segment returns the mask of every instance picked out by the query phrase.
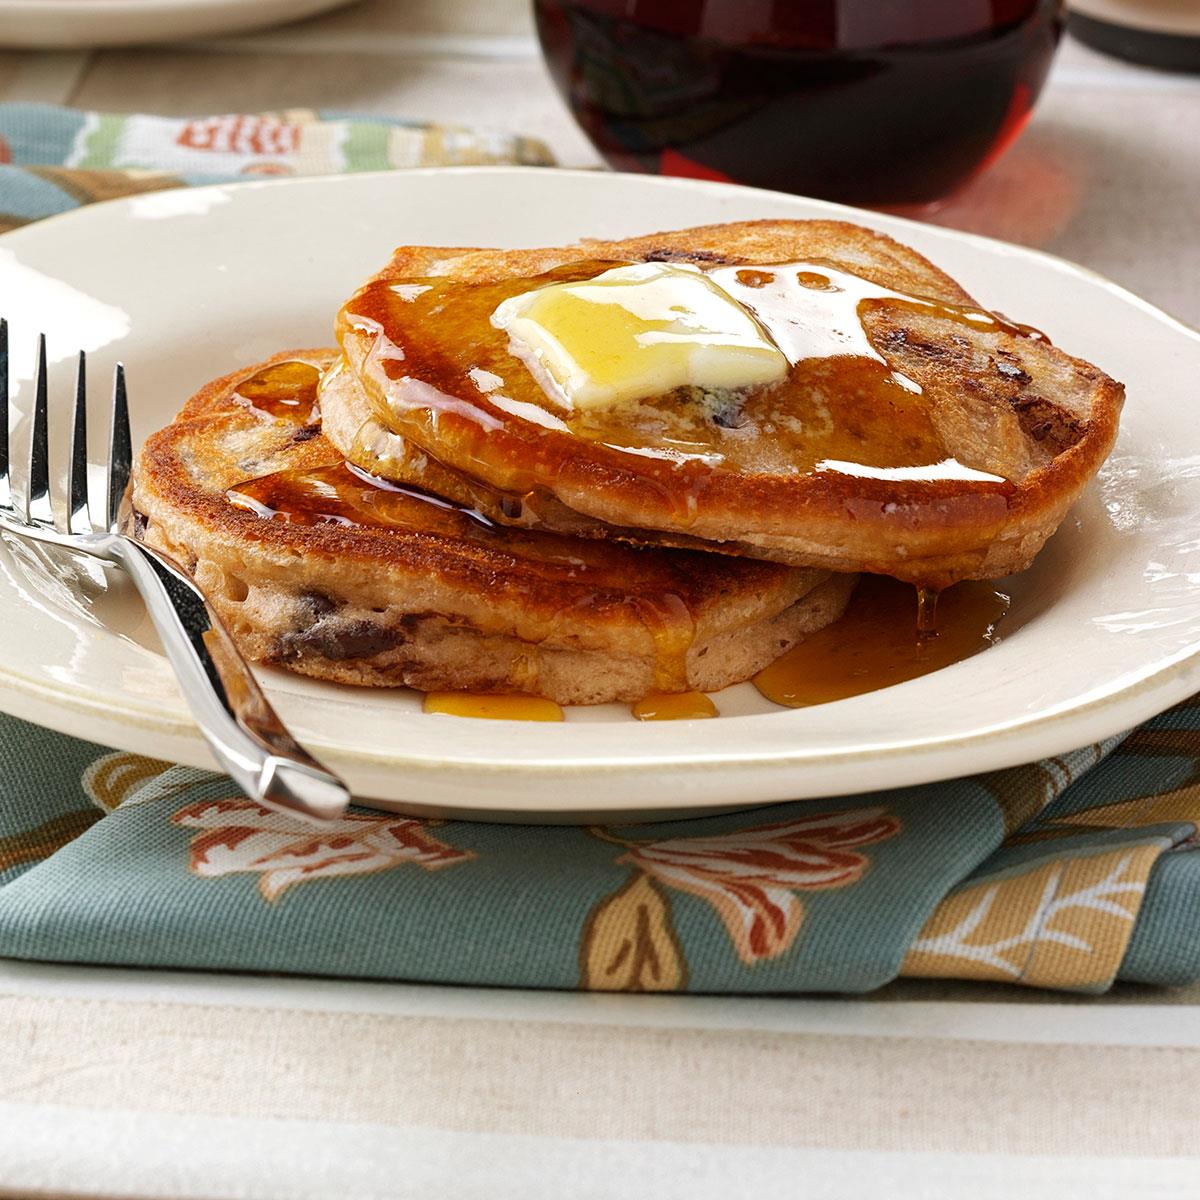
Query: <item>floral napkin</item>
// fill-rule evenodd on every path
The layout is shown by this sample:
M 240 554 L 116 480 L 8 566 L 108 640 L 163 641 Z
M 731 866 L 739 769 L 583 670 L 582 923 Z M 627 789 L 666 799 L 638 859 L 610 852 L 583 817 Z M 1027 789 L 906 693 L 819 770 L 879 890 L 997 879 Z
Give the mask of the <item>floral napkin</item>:
M 506 133 L 376 117 L 351 117 L 301 110 L 264 114 L 180 118 L 88 112 L 36 104 L 0 104 L 0 232 L 95 201 L 173 187 L 253 178 L 356 172 L 407 167 L 493 164 L 554 165 L 548 147 L 536 140 Z
M 1200 980 L 1200 701 L 1197 697 L 1120 739 L 1026 766 L 938 784 L 669 823 L 579 828 L 426 821 L 359 810 L 322 832 L 260 808 L 221 776 L 104 749 L 0 715 L 0 956 L 76 962 L 233 969 L 525 987 L 737 993 L 863 992 L 902 976 L 956 977 L 1098 992 L 1119 980 L 1178 985 Z M 127 192 L 247 176 L 359 170 L 445 162 L 549 162 L 545 148 L 527 139 L 443 127 L 296 113 L 183 120 L 87 113 L 33 106 L 0 107 L 0 229 Z
M 747 813 L 638 826 L 542 827 L 427 821 L 358 810 L 321 833 L 249 801 L 225 777 L 103 749 L 0 716 L 0 953 L 13 957 L 145 966 L 218 968 L 529 987 L 752 993 L 865 992 L 902 975 L 973 978 L 1087 991 L 1105 990 L 1115 979 L 1178 985 L 1200 979 L 1200 858 L 1192 841 L 1200 818 L 1200 703 L 1175 708 L 1121 741 L 1010 770 L 939 784 L 842 799 L 785 804 Z

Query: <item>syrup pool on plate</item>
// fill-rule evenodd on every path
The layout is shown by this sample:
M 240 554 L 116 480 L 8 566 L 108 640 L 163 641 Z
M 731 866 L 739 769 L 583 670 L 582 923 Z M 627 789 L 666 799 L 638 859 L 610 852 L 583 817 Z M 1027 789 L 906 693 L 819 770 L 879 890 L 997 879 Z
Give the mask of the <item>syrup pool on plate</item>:
M 768 700 L 787 707 L 805 707 L 852 697 L 914 679 L 951 665 L 988 648 L 999 640 L 998 627 L 1009 607 L 1010 598 L 988 582 L 966 581 L 943 591 L 937 600 L 934 629 L 924 633 L 917 627 L 917 599 L 912 586 L 880 575 L 862 578 L 842 618 L 811 635 L 753 678 L 758 691 Z
M 647 721 L 713 718 L 719 715 L 718 709 L 709 696 L 699 692 L 692 691 L 680 693 L 651 693 L 631 707 L 632 716 L 641 721 Z
M 803 707 L 864 694 L 933 672 L 984 650 L 999 639 L 998 627 L 1009 606 L 1009 597 L 987 583 L 966 581 L 939 593 L 880 576 L 865 576 L 859 583 L 842 618 L 806 638 L 756 675 L 753 682 L 764 698 L 786 707 Z M 487 538 L 494 526 L 475 512 L 414 488 L 388 483 L 340 459 L 308 470 L 283 471 L 248 480 L 229 490 L 229 501 L 262 517 L 306 524 L 331 522 L 339 525 L 395 528 L 440 526 L 443 533 Z M 711 698 L 699 692 L 682 690 L 688 641 L 680 635 L 684 623 L 638 597 L 641 618 L 655 636 L 657 689 L 630 707 L 634 718 L 645 721 L 711 718 L 720 715 Z M 318 371 L 309 364 L 290 360 L 264 369 L 238 384 L 237 397 L 255 410 L 279 420 L 306 422 L 316 397 Z M 530 721 L 563 721 L 563 709 L 553 701 L 531 696 L 433 692 L 424 697 L 425 712 L 476 718 Z M 955 315 L 957 320 L 986 322 L 1002 319 L 972 312 Z M 773 281 L 771 276 L 738 280 L 746 288 L 759 288 Z
M 564 721 L 563 709 L 556 702 L 543 698 L 519 695 L 495 695 L 448 691 L 426 693 L 422 706 L 425 712 L 472 718 L 545 722 Z

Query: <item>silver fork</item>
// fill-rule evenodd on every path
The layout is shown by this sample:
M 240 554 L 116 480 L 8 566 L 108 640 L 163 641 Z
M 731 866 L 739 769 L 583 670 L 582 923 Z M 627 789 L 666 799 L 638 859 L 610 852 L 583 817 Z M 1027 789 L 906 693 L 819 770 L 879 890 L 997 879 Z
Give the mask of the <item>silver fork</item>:
M 0 318 L 0 530 L 25 539 L 54 545 L 120 566 L 130 575 L 146 606 L 193 715 L 219 764 L 248 795 L 271 808 L 323 823 L 342 815 L 351 799 L 346 786 L 297 744 L 265 697 L 221 621 L 192 579 L 169 557 L 122 532 L 122 509 L 133 464 L 124 369 L 118 364 L 114 379 L 105 504 L 99 528 L 93 523 L 88 495 L 86 429 L 86 358 L 79 353 L 68 465 L 65 533 L 56 527 L 51 497 L 48 443 L 48 383 L 45 335 L 40 335 L 28 472 L 23 495 L 10 480 L 8 419 L 9 363 L 7 322 Z

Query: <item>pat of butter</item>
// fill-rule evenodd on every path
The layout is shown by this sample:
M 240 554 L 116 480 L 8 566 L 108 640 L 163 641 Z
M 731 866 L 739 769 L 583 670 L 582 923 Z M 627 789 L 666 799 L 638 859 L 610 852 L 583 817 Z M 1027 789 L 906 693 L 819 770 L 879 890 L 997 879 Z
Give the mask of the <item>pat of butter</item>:
M 611 269 L 589 280 L 552 284 L 504 300 L 492 315 L 492 325 L 509 333 L 513 351 L 538 374 L 549 379 L 569 404 L 580 409 L 607 406 L 665 393 L 689 385 L 707 389 L 736 389 L 775 382 L 785 377 L 789 363 L 747 309 L 691 264 L 645 263 Z

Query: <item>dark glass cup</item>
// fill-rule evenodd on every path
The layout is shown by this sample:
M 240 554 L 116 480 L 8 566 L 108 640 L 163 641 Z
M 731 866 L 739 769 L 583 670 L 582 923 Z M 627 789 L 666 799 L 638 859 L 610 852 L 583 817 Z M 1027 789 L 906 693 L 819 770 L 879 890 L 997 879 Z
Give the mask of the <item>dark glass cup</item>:
M 539 38 L 553 78 L 582 128 L 608 162 L 616 168 L 724 180 L 873 206 L 916 205 L 943 197 L 998 155 L 1021 132 L 1042 87 L 1062 28 L 1062 0 L 534 0 Z

